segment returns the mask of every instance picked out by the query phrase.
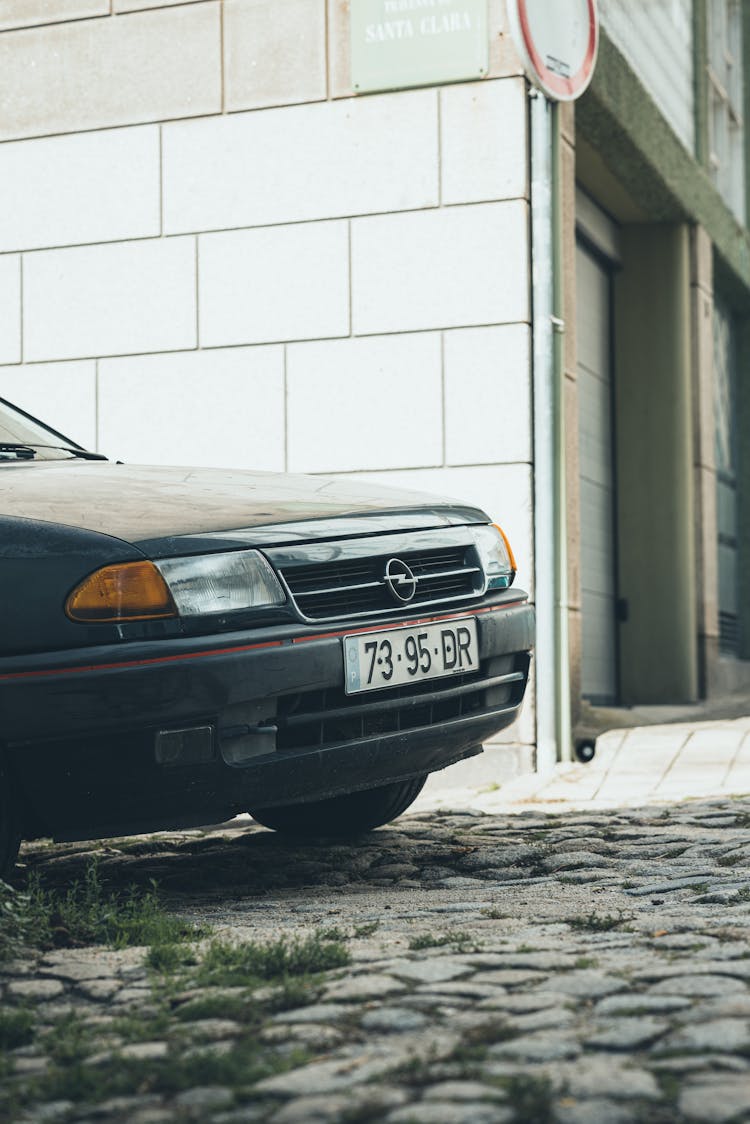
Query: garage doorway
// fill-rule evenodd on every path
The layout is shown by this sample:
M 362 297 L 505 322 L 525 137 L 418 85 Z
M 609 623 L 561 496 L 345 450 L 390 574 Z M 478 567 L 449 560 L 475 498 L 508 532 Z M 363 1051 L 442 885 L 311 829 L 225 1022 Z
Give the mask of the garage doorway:
M 737 347 L 734 320 L 729 307 L 715 293 L 713 316 L 714 370 L 714 399 L 716 432 L 715 451 L 717 475 L 718 586 L 719 649 L 722 655 L 737 657 L 739 653 L 738 480 L 737 383 Z
M 616 493 L 614 427 L 614 378 L 612 322 L 613 276 L 619 261 L 617 225 L 580 189 L 577 193 L 577 249 L 576 254 L 577 358 L 580 520 L 580 564 L 582 632 L 581 695 L 598 705 L 615 704 L 619 697 L 618 642 L 618 604 L 616 550 Z

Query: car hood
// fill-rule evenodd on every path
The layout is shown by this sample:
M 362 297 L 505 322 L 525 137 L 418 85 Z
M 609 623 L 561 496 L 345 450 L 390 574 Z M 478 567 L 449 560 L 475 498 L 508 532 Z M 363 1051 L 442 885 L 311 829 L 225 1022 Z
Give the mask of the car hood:
M 256 545 L 263 546 L 287 542 L 488 521 L 482 510 L 436 496 L 371 485 L 355 480 L 237 470 L 129 465 L 92 461 L 41 461 L 0 467 L 0 513 L 94 531 L 132 543 L 153 556 Z

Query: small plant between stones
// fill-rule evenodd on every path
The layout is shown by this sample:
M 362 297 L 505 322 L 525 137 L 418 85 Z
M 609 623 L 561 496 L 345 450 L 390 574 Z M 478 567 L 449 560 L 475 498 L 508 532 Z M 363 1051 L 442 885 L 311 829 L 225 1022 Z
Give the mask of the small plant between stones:
M 454 946 L 457 951 L 467 951 L 476 948 L 476 942 L 470 933 L 462 932 L 435 934 L 424 933 L 411 938 L 408 945 L 409 949 L 414 951 L 447 946 Z
M 597 914 L 594 910 L 585 916 L 570 918 L 567 923 L 571 929 L 582 931 L 593 931 L 603 932 L 610 931 L 626 924 L 631 921 L 632 917 L 626 916 L 621 909 L 618 914 Z
M 74 1012 L 55 1021 L 39 1041 L 50 1064 L 47 1073 L 7 1088 L 0 1097 L 0 1111 L 17 1112 L 33 1102 L 67 1100 L 77 1104 L 91 1104 L 138 1089 L 143 1092 L 172 1095 L 201 1084 L 225 1087 L 242 1101 L 259 1079 L 305 1064 L 309 1052 L 298 1047 L 278 1049 L 262 1043 L 258 1033 L 270 1013 L 306 1005 L 318 997 L 320 973 L 349 964 L 348 949 L 324 930 L 303 938 L 241 943 L 218 939 L 185 943 L 183 922 L 164 914 L 180 927 L 157 926 L 152 933 L 159 942 L 167 931 L 180 940 L 151 945 L 146 960 L 151 973 L 151 1002 L 136 1016 L 125 1013 L 109 1026 L 110 1041 L 103 1050 L 96 1026 Z M 0 1044 L 4 1052 L 29 1044 L 36 1030 L 34 1013 L 24 1007 L 0 1009 Z M 236 1024 L 230 1049 L 219 1053 L 197 1046 L 187 1050 L 197 1020 L 212 1018 L 232 1019 Z M 160 1052 L 140 1058 L 126 1052 L 137 1043 L 159 1048 Z M 146 910 L 146 917 L 153 917 L 153 902 Z M 126 921 L 131 919 L 132 909 L 126 908 Z
M 80 947 L 103 944 L 116 948 L 143 945 L 162 945 L 198 938 L 202 933 L 197 927 L 167 912 L 160 903 L 155 881 L 147 891 L 132 887 L 123 892 L 108 891 L 102 883 L 98 862 L 95 857 L 89 863 L 82 879 L 63 892 L 43 887 L 38 877 L 32 874 L 26 889 L 21 891 L 0 882 L 0 964 L 31 949 L 49 949 L 55 947 Z

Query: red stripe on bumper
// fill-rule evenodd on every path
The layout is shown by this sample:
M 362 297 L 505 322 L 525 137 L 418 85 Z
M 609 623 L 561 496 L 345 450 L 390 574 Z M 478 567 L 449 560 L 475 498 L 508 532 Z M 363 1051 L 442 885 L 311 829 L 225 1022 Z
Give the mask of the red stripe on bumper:
M 142 667 L 222 655 L 228 655 L 283 646 L 286 641 L 276 640 L 246 645 L 236 646 L 142 659 L 71 667 L 35 670 L 0 674 L 0 681 L 78 674 L 108 670 Z M 497 605 L 454 613 L 385 624 L 378 628 L 370 626 L 358 629 L 348 629 L 292 638 L 292 644 L 297 644 L 371 632 L 391 631 L 395 629 L 461 618 L 499 611 L 525 603 L 522 599 Z

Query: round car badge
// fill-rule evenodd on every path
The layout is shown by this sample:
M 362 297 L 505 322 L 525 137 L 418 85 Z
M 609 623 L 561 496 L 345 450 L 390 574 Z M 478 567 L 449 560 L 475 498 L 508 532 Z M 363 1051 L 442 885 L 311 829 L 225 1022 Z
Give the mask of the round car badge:
M 409 566 L 398 558 L 391 558 L 387 564 L 385 572 L 385 582 L 395 600 L 406 603 L 412 600 L 415 595 L 417 587 L 417 580 Z
M 584 92 L 593 76 L 598 46 L 598 14 L 595 0 L 516 0 L 508 0 L 508 15 L 512 37 L 530 79 L 551 99 L 561 101 L 574 100 Z

